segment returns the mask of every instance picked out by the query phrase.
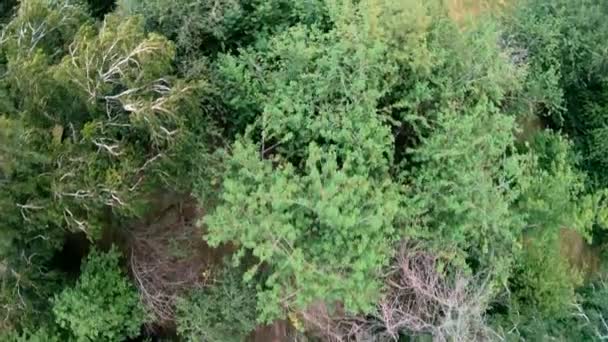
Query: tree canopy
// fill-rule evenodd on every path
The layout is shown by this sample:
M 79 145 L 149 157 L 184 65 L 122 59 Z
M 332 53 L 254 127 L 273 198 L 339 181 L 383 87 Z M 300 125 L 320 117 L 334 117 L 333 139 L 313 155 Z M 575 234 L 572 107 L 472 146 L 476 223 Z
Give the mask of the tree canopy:
M 178 4 L 168 0 L 20 0 L 0 3 L 0 338 L 9 341 L 125 341 L 135 339 L 206 341 L 270 339 L 265 329 L 276 332 L 275 340 L 382 341 L 429 337 L 433 340 L 601 340 L 606 334 L 606 243 L 607 211 L 606 76 L 607 5 L 598 0 L 473 1 L 468 5 L 448 0 L 184 0 Z

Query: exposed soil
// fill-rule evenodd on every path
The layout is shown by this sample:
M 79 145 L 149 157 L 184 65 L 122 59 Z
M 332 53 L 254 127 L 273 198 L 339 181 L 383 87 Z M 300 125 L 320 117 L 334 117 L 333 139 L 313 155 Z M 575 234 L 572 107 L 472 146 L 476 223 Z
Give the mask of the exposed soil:
M 448 5 L 450 16 L 456 21 L 461 23 L 465 21 L 468 17 L 473 17 L 479 15 L 485 11 L 490 11 L 505 6 L 507 0 L 448 0 Z
M 251 333 L 247 340 L 249 342 L 285 342 L 292 341 L 291 337 L 293 334 L 293 329 L 287 321 L 283 320 L 279 320 L 270 325 L 258 326 L 255 331 Z
M 538 132 L 542 131 L 545 127 L 545 124 L 541 118 L 535 115 L 531 115 L 517 118 L 517 125 L 519 130 L 516 134 L 516 139 L 518 143 L 530 142 Z
M 570 264 L 586 278 L 588 278 L 598 272 L 600 268 L 600 251 L 599 247 L 588 244 L 582 236 L 574 230 L 567 229 L 563 229 L 560 233 L 560 252 L 570 263 Z
M 212 281 L 216 268 L 221 267 L 225 256 L 231 254 L 232 249 L 229 245 L 214 249 L 207 245 L 203 238 L 203 229 L 197 225 L 204 213 L 192 197 L 167 193 L 158 195 L 153 206 L 155 215 L 144 219 L 133 227 L 129 239 L 130 270 L 135 283 L 139 289 L 142 301 L 155 316 L 156 321 L 151 328 L 157 331 L 170 331 L 174 329 L 175 303 L 177 298 L 196 288 L 204 287 Z

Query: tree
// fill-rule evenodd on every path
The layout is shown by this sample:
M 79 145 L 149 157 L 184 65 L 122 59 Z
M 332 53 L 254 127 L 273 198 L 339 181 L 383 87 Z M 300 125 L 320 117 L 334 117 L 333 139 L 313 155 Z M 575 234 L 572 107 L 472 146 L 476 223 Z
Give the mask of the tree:
M 147 30 L 158 32 L 176 42 L 179 62 L 184 63 L 185 71 L 199 58 L 233 50 L 253 44 L 257 41 L 262 42 L 275 32 L 279 32 L 297 23 L 311 24 L 320 22 L 324 18 L 326 10 L 325 2 L 321 0 L 305 0 L 296 2 L 284 0 L 222 0 L 218 1 L 190 0 L 183 2 L 183 6 L 177 6 L 169 0 L 156 0 L 143 2 L 136 0 L 119 0 L 118 5 L 118 11 L 130 15 L 142 15 L 145 19 Z
M 393 221 L 398 209 L 397 191 L 388 174 L 391 158 L 392 136 L 376 106 L 382 94 L 383 76 L 391 67 L 383 62 L 384 47 L 373 40 L 367 40 L 361 13 L 354 11 L 335 29 L 326 33 L 314 27 L 298 26 L 277 35 L 264 48 L 246 50 L 239 56 L 225 56 L 220 70 L 236 87 L 229 96 L 235 108 L 243 108 L 239 122 L 247 127 L 247 133 L 234 144 L 226 162 L 218 208 L 203 220 L 208 229 L 207 239 L 213 247 L 228 241 L 240 246 L 240 255 L 250 251 L 260 264 L 259 268 L 267 277 L 259 293 L 258 302 L 261 320 L 268 321 L 285 316 L 287 312 L 299 310 L 318 300 L 325 301 L 330 305 L 340 301 L 351 311 L 370 310 L 381 286 L 375 275 L 388 261 L 396 232 Z M 337 16 L 340 8 L 330 12 Z
M 409 241 L 404 241 L 399 244 L 398 250 L 384 277 L 385 290 L 374 311 L 368 315 L 341 314 L 313 308 L 305 311 L 300 315 L 313 332 L 330 341 L 360 341 L 364 340 L 385 341 L 395 341 L 407 336 L 413 338 L 429 336 L 435 341 L 456 341 L 491 340 L 501 336 L 490 328 L 486 321 L 486 311 L 493 294 L 488 282 L 489 274 L 484 272 L 472 277 L 455 268 L 453 273 L 442 272 L 451 261 L 446 258 L 438 256 Z
M 419 165 L 412 173 L 411 184 L 406 191 L 406 207 L 411 209 L 405 212 L 403 224 L 409 236 L 426 239 L 438 244 L 446 243 L 457 248 L 462 264 L 468 259 L 482 269 L 494 269 L 497 275 L 507 276 L 513 254 L 518 248 L 518 240 L 526 224 L 525 217 L 514 209 L 529 180 L 529 172 L 532 161 L 529 155 L 521 155 L 515 150 L 513 132 L 515 128 L 513 118 L 500 114 L 489 104 L 480 104 L 471 112 L 459 113 L 447 112 L 439 116 L 437 130 L 427 139 L 423 139 L 421 146 L 413 151 L 413 160 Z
M 16 324 L 20 321 L 18 313 L 48 311 L 48 299 L 61 285 L 52 269 L 51 258 L 62 246 L 65 232 L 82 232 L 91 240 L 97 240 L 110 225 L 140 217 L 148 209 L 149 193 L 163 187 L 184 191 L 190 187 L 191 173 L 198 175 L 204 165 L 189 153 L 194 150 L 204 159 L 209 133 L 213 130 L 197 100 L 201 96 L 204 82 L 199 80 L 186 81 L 173 76 L 173 44 L 159 35 L 146 35 L 140 18 L 109 15 L 99 27 L 95 25 L 78 2 L 31 0 L 23 3 L 13 20 L 4 28 L 0 48 L 0 67 L 4 71 L 0 77 L 1 144 L 0 196 L 4 243 L 0 252 L 7 271 L 1 275 L 5 291 L 22 294 L 3 297 L 2 303 L 10 313 L 11 321 Z
M 300 175 L 288 162 L 273 169 L 273 161 L 258 159 L 259 146 L 237 142 L 233 148 L 233 152 L 223 184 L 222 203 L 204 222 L 208 227 L 207 239 L 212 246 L 229 241 L 237 242 L 243 253 L 249 250 L 259 262 L 262 270 L 268 265 L 270 271 L 258 298 L 260 318 L 267 321 L 284 316 L 284 310 L 303 309 L 314 301 L 343 302 L 350 311 L 367 310 L 377 297 L 379 286 L 375 275 L 387 261 L 391 251 L 385 247 L 390 244 L 395 232 L 392 222 L 398 208 L 396 193 L 389 182 L 377 182 L 356 173 L 355 162 L 350 158 L 343 161 L 343 166 L 337 165 L 336 154 L 311 145 L 305 173 Z
M 90 237 L 98 236 L 105 207 L 118 216 L 131 217 L 138 215 L 146 204 L 143 194 L 151 188 L 164 184 L 178 188 L 184 184 L 174 172 L 182 172 L 175 162 L 190 163 L 179 152 L 197 145 L 198 138 L 184 124 L 186 115 L 192 117 L 192 123 L 199 122 L 202 115 L 193 99 L 200 84 L 182 81 L 170 76 L 173 48 L 170 42 L 157 35 L 146 36 L 138 18 L 124 18 L 115 15 L 107 17 L 99 31 L 85 23 L 71 39 L 66 37 L 61 60 L 55 63 L 36 45 L 25 47 L 16 46 L 19 37 L 8 34 L 6 53 L 9 59 L 6 79 L 11 85 L 16 111 L 20 112 L 32 136 L 44 141 L 52 131 L 52 144 L 42 144 L 39 148 L 47 148 L 55 169 L 49 171 L 49 186 L 45 190 L 54 197 L 60 208 L 59 213 L 70 227 L 86 232 Z M 22 13 L 15 21 L 26 20 L 31 13 L 22 8 Z M 45 35 L 39 44 L 45 45 Z
M 0 216 L 2 220 L 0 255 L 3 265 L 0 271 L 1 292 L 0 299 L 3 315 L 2 325 L 8 329 L 21 321 L 25 322 L 30 321 L 35 322 L 45 316 L 44 309 L 50 296 L 61 286 L 62 281 L 55 272 L 49 271 L 47 266 L 55 251 L 61 247 L 63 238 L 62 217 L 50 208 L 57 208 L 52 198 L 37 199 L 41 190 L 49 186 L 49 176 L 43 173 L 53 166 L 44 150 L 35 149 L 41 142 L 28 134 L 28 130 L 18 121 L 0 116 Z
M 175 326 L 183 339 L 242 340 L 256 323 L 289 318 L 296 328 L 320 327 L 333 336 L 381 340 L 430 334 L 434 339 L 492 339 L 486 313 L 504 338 L 592 338 L 605 335 L 600 296 L 606 291 L 587 288 L 559 251 L 562 229 L 569 228 L 590 242 L 608 222 L 605 166 L 608 155 L 606 123 L 606 4 L 598 0 L 525 0 L 503 7 L 500 14 L 481 12 L 467 21 L 452 18 L 450 2 L 439 0 L 183 0 L 179 7 L 169 0 L 22 0 L 17 4 L 10 0 L 0 4 L 0 64 L 0 329 L 4 340 L 121 340 L 136 337 L 143 322 L 147 328 Z M 82 247 L 95 246 L 81 272 L 62 267 L 76 234 Z M 214 285 L 207 282 L 217 256 L 232 252 L 242 268 L 227 270 Z M 114 242 L 130 252 L 128 265 L 135 287 L 122 271 L 118 250 L 100 254 L 97 247 Z M 161 192 L 172 193 L 173 206 L 155 205 Z M 537 123 L 519 134 L 526 120 Z M 406 240 L 422 249 L 400 246 Z

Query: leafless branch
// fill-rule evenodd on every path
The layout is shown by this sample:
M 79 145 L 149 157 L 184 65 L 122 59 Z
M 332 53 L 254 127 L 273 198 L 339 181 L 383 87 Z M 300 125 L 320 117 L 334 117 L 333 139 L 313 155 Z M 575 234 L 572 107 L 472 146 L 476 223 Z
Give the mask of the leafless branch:
M 27 217 L 26 212 L 29 210 L 40 210 L 44 209 L 44 207 L 27 204 L 16 204 L 17 207 L 20 208 L 20 212 L 22 216 L 22 217 L 26 222 L 30 222 L 30 219 Z
M 76 228 L 86 233 L 87 233 L 86 226 L 86 222 L 77 220 L 73 214 L 69 209 L 70 208 L 65 208 L 64 211 L 64 218 L 68 224 L 71 222 L 76 225 Z
M 410 243 L 404 242 L 399 250 L 385 278 L 387 291 L 378 304 L 375 313 L 370 316 L 355 316 L 347 314 L 329 315 L 327 310 L 312 307 L 302 313 L 302 317 L 309 327 L 319 335 L 331 341 L 398 341 L 400 334 L 415 335 L 431 335 L 434 341 L 481 341 L 502 339 L 485 324 L 484 314 L 489 296 L 486 281 L 473 278 L 460 273 L 448 276 L 438 271 L 439 258 L 429 252 L 422 250 Z
M 119 151 L 115 151 L 121 147 L 117 144 L 110 145 L 106 144 L 105 144 L 97 140 L 94 140 L 93 142 L 95 146 L 99 147 L 101 149 L 105 150 L 110 154 L 115 157 L 119 156 L 123 154 L 123 152 Z
M 153 157 L 147 160 L 137 171 L 137 173 L 142 172 L 151 164 L 164 155 L 159 153 Z
M 67 193 L 69 192 L 63 192 L 59 193 L 60 196 L 64 196 L 71 197 L 79 199 L 88 198 L 93 197 L 93 193 L 89 191 L 85 190 L 78 190 L 75 192 Z

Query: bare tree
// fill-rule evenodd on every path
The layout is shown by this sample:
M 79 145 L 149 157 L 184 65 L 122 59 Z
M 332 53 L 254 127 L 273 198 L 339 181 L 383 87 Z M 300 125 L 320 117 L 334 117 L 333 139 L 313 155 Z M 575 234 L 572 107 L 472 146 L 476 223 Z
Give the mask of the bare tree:
M 462 272 L 456 271 L 449 275 L 439 271 L 440 261 L 439 257 L 408 242 L 403 242 L 400 247 L 385 277 L 386 291 L 377 305 L 375 312 L 367 316 L 358 316 L 341 313 L 330 314 L 326 307 L 321 304 L 314 305 L 301 314 L 308 327 L 326 340 L 335 341 L 397 341 L 400 335 L 429 335 L 436 341 L 478 341 L 501 340 L 503 339 L 485 324 L 484 316 L 490 296 L 487 278 L 469 276 Z

